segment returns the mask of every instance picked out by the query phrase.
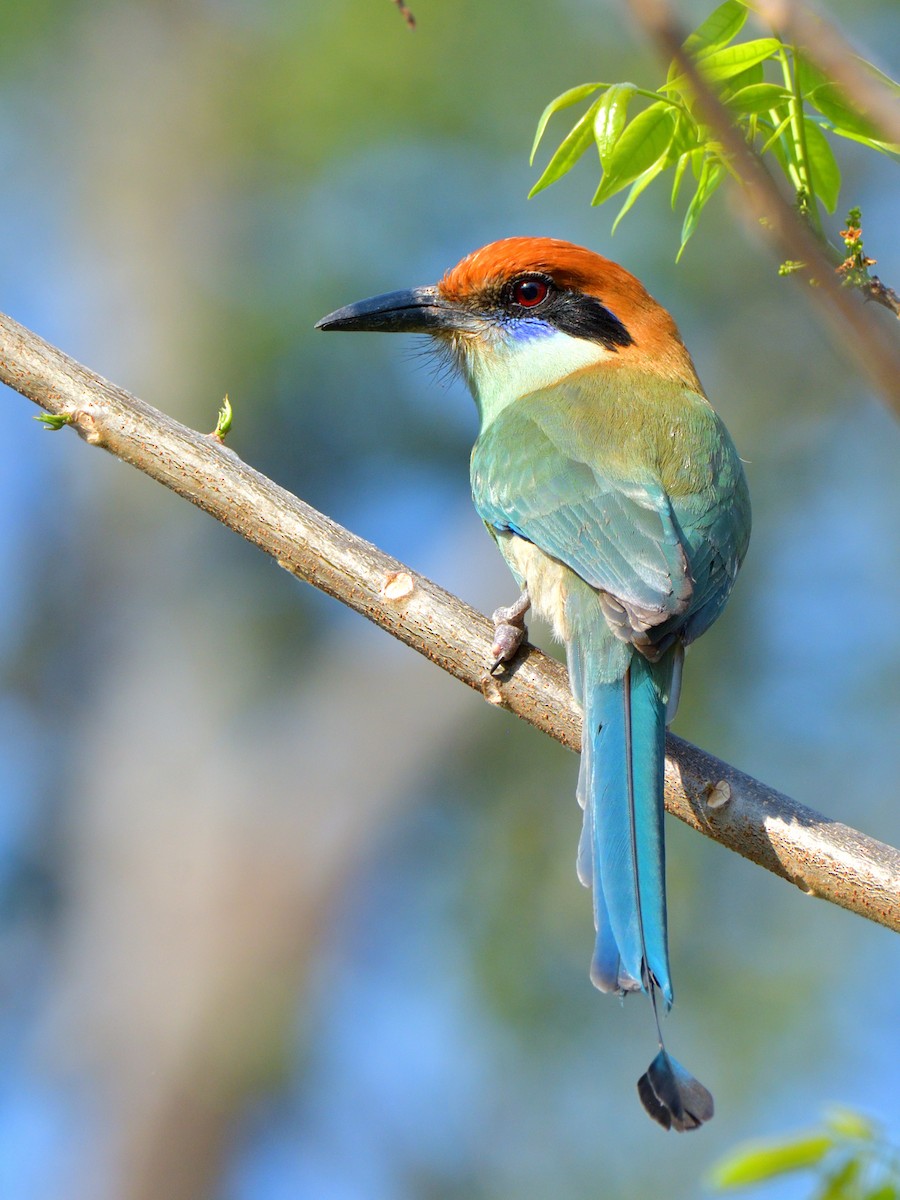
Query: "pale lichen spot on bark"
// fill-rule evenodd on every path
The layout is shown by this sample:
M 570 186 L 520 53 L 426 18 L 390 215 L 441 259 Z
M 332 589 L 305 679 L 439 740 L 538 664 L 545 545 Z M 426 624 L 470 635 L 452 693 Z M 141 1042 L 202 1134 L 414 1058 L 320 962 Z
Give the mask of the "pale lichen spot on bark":
M 415 589 L 415 584 L 411 575 L 404 571 L 393 571 L 386 575 L 380 590 L 383 598 L 388 601 L 397 602 L 408 598 Z
M 503 706 L 505 702 L 502 691 L 495 677 L 491 673 L 486 673 L 481 681 L 481 689 L 484 699 L 489 703 L 496 706 Z
M 716 783 L 708 785 L 706 799 L 707 808 L 716 809 L 723 807 L 731 801 L 732 797 L 732 791 L 729 783 L 725 780 L 721 780 Z
M 76 427 L 83 438 L 88 444 L 95 445 L 101 444 L 103 440 L 100 430 L 95 427 L 95 418 L 89 411 L 75 409 L 71 415 L 71 423 Z

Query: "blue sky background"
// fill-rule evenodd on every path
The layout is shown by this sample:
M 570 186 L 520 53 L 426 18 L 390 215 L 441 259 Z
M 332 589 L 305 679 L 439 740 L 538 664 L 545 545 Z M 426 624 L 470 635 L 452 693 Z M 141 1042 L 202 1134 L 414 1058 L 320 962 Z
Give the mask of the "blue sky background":
M 35 1200 L 60 1196 L 352 1200 L 702 1195 L 710 1164 L 739 1140 L 810 1125 L 832 1101 L 860 1108 L 898 1137 L 896 1074 L 900 955 L 893 934 L 812 899 L 670 821 L 669 884 L 676 1005 L 667 1025 L 671 1047 L 716 1093 L 716 1121 L 693 1138 L 666 1137 L 646 1120 L 633 1089 L 654 1048 L 646 1007 L 599 997 L 586 980 L 592 936 L 589 899 L 576 881 L 575 759 L 287 574 L 194 509 L 69 433 L 46 434 L 23 399 L 7 390 L 0 487 L 0 1194 Z M 740 227 L 723 192 L 678 267 L 673 262 L 681 216 L 649 192 L 611 239 L 608 209 L 591 209 L 593 162 L 531 202 L 527 153 L 541 107 L 564 88 L 594 77 L 656 82 L 661 69 L 614 4 L 418 0 L 414 36 L 386 2 L 44 2 L 0 15 L 0 307 L 67 352 L 190 425 L 209 429 L 226 390 L 237 408 L 232 449 L 297 494 L 484 610 L 510 599 L 513 584 L 468 501 L 467 466 L 476 413 L 461 384 L 433 378 L 411 339 L 315 335 L 314 320 L 351 299 L 434 280 L 469 249 L 509 233 L 555 234 L 623 261 L 675 315 L 707 389 L 746 459 L 755 512 L 752 548 L 728 612 L 690 655 L 677 732 L 818 810 L 898 845 L 898 425 L 813 318 L 797 283 L 778 279 L 770 252 Z M 867 242 L 886 281 L 900 280 L 893 166 L 846 144 L 841 205 L 862 204 Z M 832 9 L 888 71 L 899 31 L 896 6 L 875 1 Z M 803 1196 L 801 1180 L 766 1195 Z

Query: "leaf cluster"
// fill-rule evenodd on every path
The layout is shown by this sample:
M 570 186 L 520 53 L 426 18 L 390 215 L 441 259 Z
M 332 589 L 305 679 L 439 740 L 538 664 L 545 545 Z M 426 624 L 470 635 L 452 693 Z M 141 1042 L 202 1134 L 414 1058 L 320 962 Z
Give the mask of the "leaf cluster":
M 805 55 L 773 36 L 737 42 L 749 14 L 748 0 L 725 0 L 686 40 L 683 46 L 747 139 L 762 156 L 772 157 L 794 191 L 797 205 L 817 234 L 823 236 L 819 205 L 833 213 L 840 197 L 841 174 L 827 134 L 850 139 L 892 156 L 900 155 L 900 147 L 881 141 L 877 129 Z M 565 175 L 593 142 L 599 154 L 601 177 L 592 202 L 597 206 L 628 187 L 628 193 L 613 223 L 613 231 L 646 188 L 666 172 L 672 171 L 671 205 L 676 208 L 686 178 L 694 185 L 684 214 L 678 258 L 695 230 L 702 211 L 732 168 L 726 152 L 702 118 L 694 89 L 676 61 L 672 61 L 664 84 L 653 92 L 629 82 L 582 84 L 551 100 L 540 117 L 531 157 L 532 163 L 551 117 L 590 98 L 589 106 L 557 148 L 529 195 L 533 196 Z M 899 96 L 900 86 L 869 64 L 864 66 Z
M 813 1176 L 808 1200 L 900 1200 L 900 1156 L 895 1147 L 886 1142 L 877 1126 L 861 1115 L 849 1109 L 835 1109 L 820 1127 L 800 1132 L 792 1137 L 746 1143 L 738 1147 L 716 1165 L 709 1180 L 716 1190 L 727 1191 L 758 1185 L 795 1173 L 808 1172 Z

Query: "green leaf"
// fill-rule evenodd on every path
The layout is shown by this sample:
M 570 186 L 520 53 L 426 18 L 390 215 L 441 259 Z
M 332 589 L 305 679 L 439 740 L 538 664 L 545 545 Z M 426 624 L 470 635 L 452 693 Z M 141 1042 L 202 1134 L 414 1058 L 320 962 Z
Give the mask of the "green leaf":
M 684 219 L 681 235 L 681 241 L 676 261 L 680 260 L 686 246 L 696 227 L 703 209 L 725 176 L 725 167 L 707 156 L 704 160 L 695 194 L 690 203 Z
M 861 1200 L 897 1200 L 900 1195 L 896 1186 L 886 1183 L 872 1190 L 867 1191 L 861 1196 Z M 857 1200 L 859 1194 L 852 1199 Z
M 676 123 L 672 107 L 664 102 L 660 101 L 641 112 L 624 129 L 610 155 L 598 188 L 592 201 L 592 205 L 598 205 L 615 193 L 634 181 L 666 153 L 674 137 Z
M 690 162 L 691 156 L 690 152 L 681 155 L 678 160 L 675 166 L 674 178 L 671 195 L 671 206 L 674 211 L 680 190 L 682 180 L 686 169 Z
M 845 1138 L 857 1140 L 870 1141 L 875 1137 L 875 1127 L 870 1119 L 853 1109 L 841 1106 L 834 1106 L 829 1109 L 826 1115 L 826 1121 L 828 1128 Z
M 816 1200 L 849 1200 L 853 1197 L 859 1195 L 857 1183 L 860 1170 L 860 1163 L 858 1158 L 850 1157 L 835 1170 L 828 1174 L 823 1190 L 819 1194 Z
M 232 428 L 233 422 L 233 408 L 227 394 L 223 397 L 223 402 L 217 416 L 217 424 L 212 436 L 217 440 L 224 442 L 225 438 Z
M 844 138 L 858 142 L 874 150 L 895 158 L 900 157 L 900 143 L 888 143 L 871 138 L 834 126 L 825 126 L 833 133 Z
M 869 119 L 850 105 L 838 88 L 831 84 L 826 84 L 813 89 L 805 98 L 824 116 L 834 124 L 854 133 L 877 140 L 880 132 Z
M 774 113 L 775 117 L 780 119 L 778 126 L 773 128 L 768 122 L 762 122 L 763 128 L 772 130 L 770 135 L 764 143 L 759 152 L 761 156 L 773 149 L 777 156 L 779 148 L 784 153 L 784 147 L 780 143 L 781 135 L 787 130 L 791 123 L 792 117 L 790 113 L 784 114 L 783 110 L 775 109 Z
M 682 112 L 678 112 L 675 130 L 667 155 L 667 165 L 673 165 L 679 157 L 689 151 L 696 149 L 701 145 L 700 138 L 700 129 L 697 123 L 690 117 Z
M 791 164 L 780 135 L 790 122 L 790 117 L 776 129 L 760 151 L 760 155 L 769 151 L 776 159 L 784 175 L 793 187 L 793 180 L 791 170 Z
M 598 103 L 594 118 L 594 135 L 598 148 L 601 165 L 605 169 L 615 146 L 626 124 L 628 104 L 637 90 L 636 84 L 624 83 L 609 87 Z
M 727 80 L 720 82 L 717 89 L 719 97 L 725 102 L 733 95 L 745 87 L 763 83 L 765 79 L 764 64 L 760 61 Z
M 613 222 L 611 233 L 615 233 L 617 226 L 634 204 L 640 195 L 653 180 L 667 168 L 668 164 L 666 159 L 662 158 L 634 181 L 626 199 Z
M 715 9 L 685 41 L 683 48 L 692 56 L 721 47 L 732 41 L 742 29 L 749 14 L 747 7 L 738 0 L 725 0 L 725 2 Z
M 771 54 L 767 53 L 761 58 L 755 58 L 760 52 L 757 42 L 740 44 L 696 59 L 697 66 L 707 75 L 707 64 L 711 64 L 716 73 L 708 77 L 710 81 L 718 85 L 716 90 L 723 99 L 740 88 L 765 81 L 763 63 Z M 685 74 L 671 75 L 661 91 L 678 92 L 692 111 L 697 98 Z M 745 61 L 744 53 L 745 47 L 751 47 L 750 62 Z M 775 46 L 779 45 L 776 39 L 763 39 L 763 43 L 770 43 Z M 723 63 L 718 62 L 718 55 L 724 56 Z
M 687 155 L 697 147 L 698 130 L 696 124 L 683 113 L 679 113 L 676 119 L 675 129 L 668 149 L 652 166 L 635 180 L 625 202 L 616 217 L 610 232 L 614 233 L 619 223 L 648 185 L 664 171 L 676 164 L 676 177 L 680 169 L 682 174 L 687 162 Z
M 576 104 L 600 88 L 610 86 L 603 83 L 590 83 L 577 86 L 563 93 L 550 102 L 544 110 L 539 121 L 529 161 L 532 165 L 537 150 L 550 118 L 557 112 Z
M 745 114 L 756 114 L 770 110 L 778 105 L 790 100 L 791 94 L 788 90 L 779 85 L 761 82 L 744 87 L 734 93 L 725 100 L 726 106 L 734 112 Z
M 805 136 L 812 186 L 815 193 L 829 212 L 833 213 L 836 207 L 841 185 L 841 173 L 828 140 L 817 123 L 807 115 L 804 119 Z
M 857 55 L 852 55 L 865 70 L 895 95 L 900 97 L 900 84 L 877 67 L 870 62 Z
M 793 56 L 793 62 L 797 83 L 802 96 L 807 97 L 817 88 L 829 83 L 827 75 L 814 63 L 802 53 L 795 52 Z
M 781 47 L 777 38 L 761 38 L 722 49 L 700 56 L 697 60 L 697 65 L 707 80 L 714 82 L 729 79 L 746 69 L 771 57 Z
M 834 1145 L 830 1134 L 812 1133 L 788 1140 L 748 1143 L 734 1151 L 716 1165 L 711 1176 L 712 1185 L 719 1189 L 735 1188 L 764 1181 L 795 1171 L 803 1170 L 818 1165 Z
M 591 143 L 593 139 L 593 121 L 596 109 L 600 101 L 594 102 L 572 129 L 557 149 L 541 176 L 527 195 L 531 198 L 566 174 Z
M 73 418 L 71 413 L 44 413 L 33 416 L 33 419 L 43 424 L 44 428 L 50 431 L 59 431 L 71 422 Z

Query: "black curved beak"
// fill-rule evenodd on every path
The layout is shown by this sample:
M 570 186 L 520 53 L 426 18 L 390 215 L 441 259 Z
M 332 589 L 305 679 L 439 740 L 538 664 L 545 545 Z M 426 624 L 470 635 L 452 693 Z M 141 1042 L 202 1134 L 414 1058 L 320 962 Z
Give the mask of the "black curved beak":
M 448 332 L 466 327 L 468 315 L 441 297 L 435 285 L 388 293 L 348 305 L 324 317 L 314 325 L 316 329 L 327 330 L 405 332 L 433 334 L 443 331 Z

